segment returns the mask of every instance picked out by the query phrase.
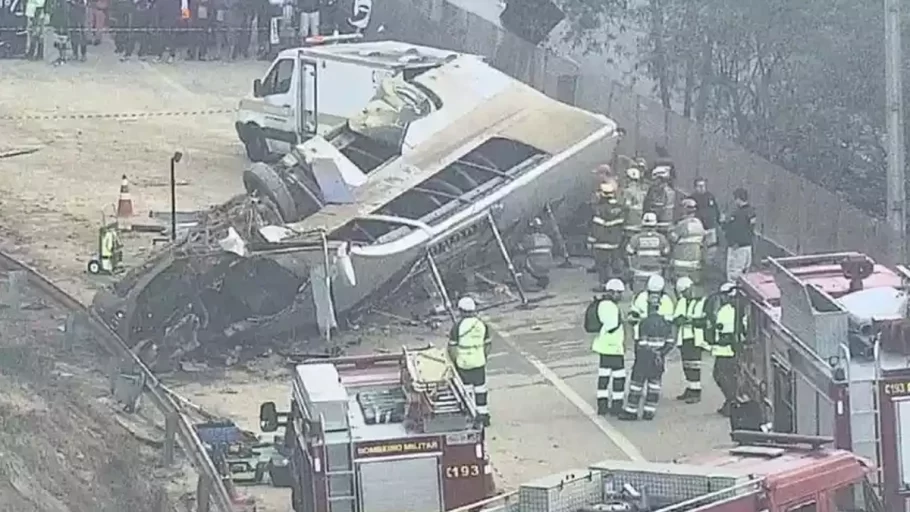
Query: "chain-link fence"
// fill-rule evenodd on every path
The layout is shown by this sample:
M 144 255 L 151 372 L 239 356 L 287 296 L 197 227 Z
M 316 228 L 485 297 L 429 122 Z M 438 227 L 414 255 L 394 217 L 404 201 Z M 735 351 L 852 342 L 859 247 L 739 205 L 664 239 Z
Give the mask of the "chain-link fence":
M 849 204 L 844 197 L 827 190 L 748 151 L 721 135 L 706 130 L 695 122 L 665 109 L 656 101 L 643 97 L 608 77 L 587 74 L 570 60 L 529 44 L 488 21 L 445 0 L 386 0 L 377 6 L 376 14 L 390 38 L 484 55 L 496 67 L 554 97 L 592 111 L 602 112 L 618 122 L 629 133 L 621 146 L 623 151 L 653 158 L 656 143 L 667 149 L 678 168 L 679 183 L 684 187 L 698 175 L 708 179 L 710 187 L 721 202 L 728 200 L 736 187 L 745 187 L 758 213 L 759 229 L 767 241 L 792 253 L 806 253 L 859 249 L 881 262 L 893 263 L 897 257 L 889 251 L 889 228 L 885 222 Z

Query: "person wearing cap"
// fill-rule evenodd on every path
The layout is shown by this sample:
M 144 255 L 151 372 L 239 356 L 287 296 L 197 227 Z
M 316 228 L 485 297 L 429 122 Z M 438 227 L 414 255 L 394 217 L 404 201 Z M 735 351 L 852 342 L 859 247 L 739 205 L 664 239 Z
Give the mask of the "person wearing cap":
M 693 183 L 694 192 L 689 196 L 696 202 L 696 217 L 701 221 L 706 233 L 705 239 L 706 261 L 710 264 L 715 263 L 718 240 L 717 228 L 720 224 L 721 215 L 719 207 L 714 196 L 707 188 L 707 179 L 700 177 L 696 177 Z
M 666 259 L 670 251 L 669 241 L 663 234 L 657 231 L 657 215 L 649 211 L 642 216 L 641 231 L 630 238 L 626 247 L 626 251 L 629 261 L 629 265 L 632 275 L 632 289 L 637 292 L 643 290 L 647 281 L 653 276 L 660 276 L 663 272 Z
M 523 286 L 527 288 L 536 288 L 543 291 L 550 283 L 550 271 L 554 266 L 553 249 L 554 245 L 552 239 L 543 232 L 543 221 L 539 218 L 534 218 L 529 223 L 528 232 L 523 237 L 518 246 L 518 259 L 522 270 Z
M 490 426 L 490 415 L 488 405 L 488 391 L 486 385 L 485 365 L 491 344 L 491 332 L 485 322 L 476 316 L 476 303 L 472 297 L 463 297 L 457 302 L 457 307 L 461 316 L 450 332 L 449 355 L 452 360 L 468 394 L 474 397 L 474 401 L 479 421 L 485 426 Z
M 615 181 L 606 181 L 600 184 L 598 202 L 595 206 L 590 228 L 590 233 L 587 240 L 592 250 L 596 270 L 599 277 L 599 285 L 596 289 L 601 290 L 609 278 L 620 276 L 623 272 L 623 261 L 621 249 L 624 238 L 625 211 L 617 196 L 618 191 Z
M 677 278 L 684 276 L 691 278 L 694 283 L 701 283 L 703 260 L 703 251 L 705 239 L 705 230 L 701 222 L 696 215 L 697 206 L 694 200 L 690 198 L 682 200 L 683 215 L 670 232 L 668 237 L 672 247 L 672 255 L 670 259 L 670 266 L 673 276 Z
M 664 234 L 668 231 L 674 220 L 676 205 L 676 193 L 669 183 L 671 171 L 671 166 L 667 165 L 659 165 L 653 169 L 652 174 L 653 183 L 649 188 L 644 201 L 644 211 L 653 212 L 657 215 L 658 230 Z
M 641 231 L 641 222 L 644 211 L 644 201 L 647 191 L 641 180 L 641 169 L 637 167 L 631 167 L 626 170 L 627 181 L 622 191 L 623 203 L 626 210 L 625 230 L 628 239 Z
M 736 350 L 737 321 L 736 300 L 736 288 L 733 283 L 727 282 L 721 286 L 718 294 L 719 306 L 714 315 L 712 328 L 715 332 L 711 348 L 712 354 L 715 359 L 713 371 L 713 379 L 721 391 L 724 397 L 724 403 L 717 411 L 720 415 L 729 416 L 732 407 L 737 399 L 737 369 L 735 360 Z M 742 319 L 743 331 L 745 328 L 745 318 Z
M 674 323 L 677 329 L 676 346 L 680 348 L 684 376 L 686 383 L 685 391 L 676 398 L 689 404 L 700 403 L 702 393 L 701 378 L 702 352 L 707 349 L 704 332 L 706 326 L 705 303 L 705 298 L 698 294 L 691 278 L 683 276 L 678 279 L 676 285 L 676 302 L 674 316 Z
M 646 311 L 644 317 L 637 326 L 638 333 L 635 339 L 635 355 L 631 372 L 628 392 L 623 409 L 618 418 L 622 420 L 637 420 L 640 410 L 643 419 L 648 420 L 654 419 L 660 396 L 665 357 L 673 348 L 673 327 L 664 310 L 664 296 L 661 290 L 653 293 L 650 289 L 646 299 Z M 655 275 L 655 284 L 657 279 L 663 280 Z
M 734 282 L 746 271 L 751 267 L 754 233 L 756 214 L 754 208 L 750 205 L 747 190 L 738 187 L 733 193 L 736 209 L 724 225 L 724 232 L 727 245 L 726 278 L 728 282 Z
M 596 299 L 596 316 L 599 327 L 592 344 L 592 351 L 598 355 L 597 410 L 599 415 L 618 414 L 622 408 L 626 383 L 625 364 L 625 328 L 619 303 L 625 290 L 623 281 L 613 278 L 606 283 L 604 296 Z

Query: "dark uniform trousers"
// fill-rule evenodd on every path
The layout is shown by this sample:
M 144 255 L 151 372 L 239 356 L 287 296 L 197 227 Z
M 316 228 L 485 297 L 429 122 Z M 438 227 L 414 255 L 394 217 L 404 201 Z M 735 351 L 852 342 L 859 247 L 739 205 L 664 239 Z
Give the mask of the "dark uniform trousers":
M 701 372 L 703 351 L 701 347 L 695 345 L 695 339 L 684 339 L 680 347 L 683 371 L 686 382 L 686 389 L 690 395 L 700 396 L 701 392 Z
M 715 361 L 713 371 L 713 378 L 715 382 L 720 389 L 725 399 L 723 407 L 726 409 L 736 402 L 737 394 L 737 367 L 735 361 L 735 357 L 726 356 L 715 356 Z M 722 346 L 726 346 L 732 343 L 732 335 L 720 335 L 716 345 Z
M 485 425 L 489 425 L 490 421 L 490 417 L 488 405 L 488 393 L 486 383 L 485 366 L 467 370 L 456 368 L 468 394 L 473 396 L 478 415 L 478 419 Z
M 607 355 L 599 354 L 599 361 L 597 391 L 598 413 L 602 414 L 608 412 L 617 413 L 622 409 L 624 398 L 626 382 L 625 360 L 623 355 Z
M 643 419 L 653 419 L 660 397 L 662 378 L 664 370 L 663 357 L 660 352 L 665 343 L 659 342 L 650 342 L 642 340 L 637 343 L 635 358 L 631 373 L 628 393 L 625 403 L 624 412 L 637 417 L 640 405 Z M 644 394 L 644 403 L 640 403 Z

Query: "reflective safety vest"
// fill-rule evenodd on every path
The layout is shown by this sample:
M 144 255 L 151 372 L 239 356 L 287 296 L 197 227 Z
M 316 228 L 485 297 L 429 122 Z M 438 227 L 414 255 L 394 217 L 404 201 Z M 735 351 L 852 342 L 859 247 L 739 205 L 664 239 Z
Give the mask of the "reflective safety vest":
M 644 203 L 646 192 L 647 192 L 640 182 L 636 181 L 629 182 L 623 191 L 623 197 L 626 210 L 626 215 L 625 230 L 636 232 L 640 230 L 642 217 L 644 210 Z
M 619 249 L 622 243 L 624 235 L 625 211 L 618 201 L 612 200 L 607 202 L 598 204 L 595 209 L 595 213 L 591 222 L 591 229 L 588 241 L 594 249 L 609 250 L 614 250 Z
M 733 345 L 735 334 L 736 310 L 733 304 L 728 303 L 721 306 L 717 311 L 715 320 L 716 324 L 720 324 L 720 328 L 716 328 L 716 337 L 712 351 L 713 357 L 734 357 L 735 354 Z
M 648 274 L 659 273 L 663 266 L 663 259 L 669 251 L 669 244 L 664 235 L 652 229 L 646 229 L 646 230 L 636 234 L 631 238 L 627 246 L 627 251 L 629 258 L 629 264 L 632 270 L 637 274 Z
M 101 259 L 109 259 L 113 257 L 114 248 L 115 244 L 115 239 L 113 231 L 109 230 L 105 230 L 102 236 L 101 243 L 101 253 L 100 255 Z
M 479 368 L 485 366 L 486 361 L 485 348 L 485 343 L 487 331 L 487 327 L 485 323 L 477 317 L 469 316 L 460 320 L 457 329 L 457 339 L 455 363 L 457 367 L 463 370 L 469 370 Z
M 648 311 L 648 291 L 641 291 L 634 299 L 631 307 L 631 311 L 637 313 L 640 319 L 646 318 Z M 668 321 L 672 322 L 674 315 L 674 304 L 672 299 L 666 294 L 662 294 L 658 309 L 658 314 L 663 317 Z M 633 328 L 634 339 L 639 340 L 639 325 L 637 322 Z
M 597 317 L 601 324 L 600 332 L 596 336 L 592 344 L 592 351 L 601 355 L 609 356 L 616 355 L 622 356 L 625 352 L 624 341 L 625 343 L 625 332 L 619 307 L 614 301 L 607 299 L 603 299 L 598 303 L 597 310 Z
M 674 318 L 684 318 L 690 321 L 698 319 L 705 319 L 705 298 L 690 299 L 685 297 L 680 297 L 676 302 Z M 696 346 L 706 348 L 704 329 L 699 327 L 695 327 L 689 323 L 679 327 L 677 333 L 677 346 L 682 345 L 683 340 L 694 340 Z

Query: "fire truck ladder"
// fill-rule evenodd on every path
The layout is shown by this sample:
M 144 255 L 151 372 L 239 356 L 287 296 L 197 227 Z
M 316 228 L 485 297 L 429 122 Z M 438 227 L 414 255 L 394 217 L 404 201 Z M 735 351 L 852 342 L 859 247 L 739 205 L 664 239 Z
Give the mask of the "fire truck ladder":
M 848 387 L 849 411 L 851 422 L 852 450 L 858 455 L 874 461 L 876 468 L 875 472 L 871 479 L 877 491 L 881 492 L 882 476 L 882 461 L 880 424 L 880 382 L 881 378 L 880 359 L 880 343 L 876 341 L 873 349 L 874 365 L 874 378 L 870 381 L 854 381 L 850 374 L 850 356 L 849 349 L 845 346 L 841 347 L 846 363 L 846 378 Z
M 415 351 L 410 351 L 405 347 L 404 352 L 407 371 L 410 378 L 410 385 L 414 391 L 421 395 L 421 400 L 430 413 L 435 415 L 458 414 L 467 409 L 472 417 L 476 416 L 476 409 L 473 402 L 457 373 L 443 350 L 439 349 L 427 349 Z

